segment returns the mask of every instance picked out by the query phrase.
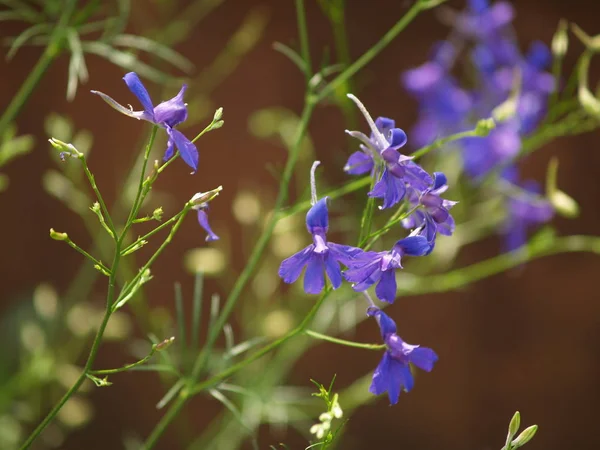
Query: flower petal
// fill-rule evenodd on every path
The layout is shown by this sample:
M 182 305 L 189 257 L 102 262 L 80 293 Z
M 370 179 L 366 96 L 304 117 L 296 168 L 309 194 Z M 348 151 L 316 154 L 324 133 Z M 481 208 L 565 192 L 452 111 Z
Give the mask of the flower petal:
M 327 232 L 328 226 L 328 218 L 327 197 L 324 197 L 312 206 L 307 213 L 306 218 L 306 224 L 308 231 L 312 234 L 319 232 Z
M 396 242 L 395 249 L 399 249 L 399 253 L 406 255 L 415 256 L 423 256 L 428 252 L 429 248 L 429 243 L 427 238 L 420 235 L 406 237 Z
M 212 241 L 219 240 L 219 238 L 212 230 L 209 224 L 208 219 L 208 215 L 204 209 L 198 209 L 198 221 L 200 225 L 207 233 L 206 241 Z
M 408 139 L 406 133 L 402 129 L 398 128 L 392 128 L 386 136 L 386 138 L 390 143 L 391 148 L 397 149 L 405 145 Z
M 299 277 L 313 253 L 314 245 L 311 244 L 300 251 L 284 260 L 281 264 L 279 269 L 278 274 L 285 283 L 294 283 Z
M 378 324 L 380 328 L 382 339 L 386 340 L 386 337 L 395 334 L 397 330 L 396 323 L 385 313 L 381 309 L 374 307 L 370 307 L 367 312 L 368 315 L 377 319 Z
M 425 371 L 429 372 L 433 369 L 434 363 L 438 360 L 438 356 L 432 349 L 425 347 L 420 347 L 416 346 L 408 355 L 409 361 L 416 366 Z
M 188 86 L 184 84 L 178 94 L 172 98 L 159 104 L 154 110 L 154 116 L 157 123 L 165 124 L 170 127 L 174 127 L 183 122 L 187 119 L 187 107 L 183 100 L 183 96 Z
M 304 278 L 304 289 L 306 293 L 313 294 L 317 294 L 321 293 L 325 285 L 324 274 L 324 266 L 323 255 L 313 253 L 308 261 L 307 267 Z
M 139 77 L 135 72 L 131 72 L 126 74 L 123 78 L 126 84 L 129 89 L 138 99 L 142 105 L 146 114 L 154 120 L 154 107 L 152 101 L 148 92 Z
M 167 148 L 163 157 L 163 161 L 167 161 L 173 157 L 175 152 L 175 145 L 173 139 L 169 138 L 167 144 Z
M 388 303 L 392 304 L 395 300 L 397 287 L 395 275 L 395 270 L 391 269 L 392 270 L 383 271 L 380 280 L 375 289 L 376 294 L 379 299 Z
M 325 260 L 325 267 L 327 275 L 334 289 L 340 288 L 342 281 L 342 276 L 339 264 L 330 252 L 324 256 Z
M 349 158 L 343 170 L 351 175 L 360 175 L 368 173 L 372 170 L 374 165 L 373 160 L 370 156 L 365 153 L 361 151 L 355 151 Z
M 328 241 L 327 246 L 329 249 L 331 255 L 339 262 L 347 266 L 348 266 L 360 256 L 365 253 L 362 249 L 355 247 L 337 244 Z
M 195 145 L 180 132 L 178 130 L 171 128 L 166 128 L 169 135 L 174 142 L 180 153 L 183 160 L 187 164 L 192 168 L 194 172 L 197 171 L 199 156 L 198 151 Z

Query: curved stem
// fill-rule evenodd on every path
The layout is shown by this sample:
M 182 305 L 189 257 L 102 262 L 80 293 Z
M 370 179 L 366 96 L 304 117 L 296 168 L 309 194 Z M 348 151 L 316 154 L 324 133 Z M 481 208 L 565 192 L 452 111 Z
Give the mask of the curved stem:
M 362 343 L 341 339 L 326 335 L 310 330 L 305 330 L 304 333 L 305 334 L 316 339 L 327 341 L 333 343 L 344 346 L 364 349 L 371 350 L 382 350 L 386 348 L 386 344 L 370 344 Z

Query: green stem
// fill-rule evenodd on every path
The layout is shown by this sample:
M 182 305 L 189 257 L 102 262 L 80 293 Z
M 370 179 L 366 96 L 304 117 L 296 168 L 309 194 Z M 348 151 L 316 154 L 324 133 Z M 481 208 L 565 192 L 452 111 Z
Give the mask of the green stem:
M 423 1 L 418 0 L 413 5 L 401 19 L 374 45 L 345 70 L 323 88 L 316 96 L 316 101 L 319 102 L 335 91 L 339 86 L 343 84 L 379 54 L 389 43 L 395 39 L 400 32 L 402 32 L 423 9 Z
M 381 350 L 386 348 L 386 344 L 368 344 L 345 340 L 326 335 L 310 330 L 305 330 L 304 333 L 305 334 L 316 339 L 327 341 L 333 343 L 344 346 L 364 349 L 371 350 Z
M 96 370 L 92 370 L 87 373 L 95 375 L 105 375 L 117 373 L 127 371 L 131 369 L 144 364 L 148 361 L 153 357 L 157 350 L 157 346 L 153 345 L 151 350 L 149 354 L 142 359 L 133 363 L 125 365 L 119 368 L 112 369 Z
M 94 192 L 102 210 L 102 214 L 104 215 L 106 222 L 112 235 L 113 239 L 117 240 L 117 232 L 112 220 L 111 216 L 100 192 L 95 181 L 95 177 L 94 176 L 89 169 L 85 155 L 80 154 L 79 159 L 81 160 L 85 174 Z
M 475 129 L 471 130 L 457 133 L 437 140 L 431 144 L 420 149 L 414 152 L 412 155 L 415 160 L 425 155 L 431 151 L 441 147 L 451 142 L 468 137 L 473 137 L 479 135 L 479 131 Z
M 312 76 L 312 66 L 310 56 L 310 50 L 309 43 L 304 4 L 304 0 L 296 0 L 295 3 L 296 7 L 297 23 L 301 49 L 301 53 L 304 64 L 303 66 L 307 83 L 309 82 Z
M 69 238 L 68 238 L 63 242 L 65 242 L 74 249 L 87 258 L 92 262 L 97 265 L 106 272 L 110 274 L 110 270 L 100 261 L 78 246 Z
M 149 232 L 145 235 L 139 238 L 134 242 L 127 247 L 122 251 L 122 254 L 125 254 L 142 241 L 148 239 L 152 236 L 178 219 L 180 215 L 184 213 L 183 210 L 178 213 Z
M 544 242 L 533 242 L 520 249 L 507 253 L 458 269 L 442 274 L 423 277 L 416 277 L 409 283 L 404 284 L 399 288 L 409 295 L 432 293 L 440 293 L 455 290 L 482 279 L 505 271 L 523 264 L 534 259 L 551 255 L 570 252 L 589 252 L 600 255 L 600 237 L 594 236 L 578 235 L 558 238 Z

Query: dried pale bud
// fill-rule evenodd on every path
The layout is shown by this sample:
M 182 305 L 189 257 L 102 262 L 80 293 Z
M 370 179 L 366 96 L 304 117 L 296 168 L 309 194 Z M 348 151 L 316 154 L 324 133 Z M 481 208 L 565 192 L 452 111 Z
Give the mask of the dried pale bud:
M 220 192 L 224 187 L 220 186 L 210 191 L 202 193 L 197 193 L 190 199 L 189 203 L 194 209 L 198 209 L 206 206 L 206 204 L 215 198 Z
M 568 42 L 569 44 L 567 29 L 567 22 L 562 18 L 559 23 L 558 28 L 554 35 L 551 43 L 551 47 L 554 57 L 559 58 L 563 58 L 566 53 L 568 49 Z
M 155 345 L 155 350 L 157 351 L 161 351 L 166 349 L 174 342 L 175 338 L 176 337 L 171 337 L 167 339 L 166 339 L 159 343 Z

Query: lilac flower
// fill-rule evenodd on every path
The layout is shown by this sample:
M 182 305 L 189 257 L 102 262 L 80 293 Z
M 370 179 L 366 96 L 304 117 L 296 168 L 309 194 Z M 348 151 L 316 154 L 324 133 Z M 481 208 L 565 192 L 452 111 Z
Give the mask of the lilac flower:
M 140 111 L 134 111 L 131 107 L 126 108 L 104 93 L 97 91 L 90 91 L 98 95 L 116 110 L 130 117 L 147 121 L 165 129 L 169 137 L 166 151 L 163 160 L 169 160 L 174 154 L 175 146 L 179 151 L 183 159 L 195 172 L 197 169 L 199 156 L 196 146 L 179 131 L 174 128 L 187 119 L 187 107 L 183 100 L 183 96 L 188 86 L 184 84 L 178 94 L 170 100 L 165 101 L 154 107 L 153 103 L 148 92 L 135 72 L 129 72 L 123 78 L 131 92 L 138 98 L 144 109 Z
M 514 10 L 511 4 L 505 1 L 499 1 L 490 6 L 489 0 L 468 0 L 469 7 L 466 12 L 462 13 L 458 18 L 456 25 L 457 30 L 466 36 L 477 39 L 485 39 L 490 40 L 506 29 L 510 24 L 514 17 Z
M 437 233 L 448 236 L 453 234 L 455 227 L 455 222 L 449 211 L 458 202 L 443 199 L 439 196 L 448 189 L 446 176 L 440 172 L 435 172 L 432 186 L 420 194 L 413 190 L 411 190 L 408 196 L 409 203 L 412 207 L 421 206 L 406 219 L 402 223 L 405 228 L 411 229 L 420 228 L 419 235 L 425 237 L 429 245 L 429 249 L 425 254 L 430 254 L 435 245 L 435 240 Z
M 504 243 L 506 251 L 510 251 L 515 250 L 525 244 L 527 240 L 527 230 L 535 226 L 548 222 L 554 216 L 554 209 L 549 201 L 548 201 L 540 195 L 540 186 L 534 180 L 523 183 L 521 187 L 514 186 L 507 201 L 508 215 L 503 227 Z
M 377 282 L 375 291 L 378 298 L 383 301 L 393 303 L 395 299 L 397 287 L 395 274 L 396 270 L 402 268 L 401 260 L 404 255 L 413 256 L 421 256 L 427 254 L 429 250 L 429 245 L 425 237 L 417 235 L 412 235 L 398 241 L 390 251 L 374 252 L 370 251 L 357 253 L 347 264 L 350 268 L 344 272 L 345 279 L 353 283 L 353 289 L 361 293 Z
M 396 333 L 397 329 L 395 323 L 391 318 L 378 308 L 373 306 L 368 309 L 367 314 L 377 319 L 383 340 L 387 347 L 382 359 L 375 370 L 369 391 L 377 396 L 387 391 L 391 404 L 397 404 L 401 390 L 408 392 L 414 387 L 414 380 L 410 368 L 411 363 L 423 370 L 430 372 L 438 358 L 437 354 L 432 349 L 415 345 L 411 345 L 403 341 Z
M 374 122 L 363 104 L 352 94 L 347 95 L 356 103 L 371 128 L 370 138 L 358 131 L 346 131 L 352 136 L 360 140 L 362 152 L 356 152 L 350 157 L 344 169 L 350 174 L 363 174 L 369 172 L 375 173 L 379 171 L 375 163 L 383 163 L 384 168 L 378 181 L 368 195 L 375 198 L 383 198 L 383 203 L 380 209 L 384 209 L 393 206 L 402 200 L 406 193 L 406 185 L 419 189 L 425 189 L 432 181 L 430 175 L 408 157 L 400 154 L 397 150 L 406 144 L 407 136 L 403 130 L 396 128 L 393 120 L 381 117 Z
M 285 260 L 281 263 L 278 274 L 287 283 L 292 283 L 297 280 L 306 266 L 306 272 L 304 278 L 304 289 L 307 294 L 319 294 L 323 289 L 325 285 L 324 273 L 326 273 L 334 289 L 340 288 L 342 280 L 340 263 L 347 265 L 361 250 L 357 248 L 334 243 L 326 241 L 326 234 L 328 230 L 328 223 L 327 196 L 314 204 L 308 212 L 306 218 L 306 225 L 313 238 L 313 243 Z

